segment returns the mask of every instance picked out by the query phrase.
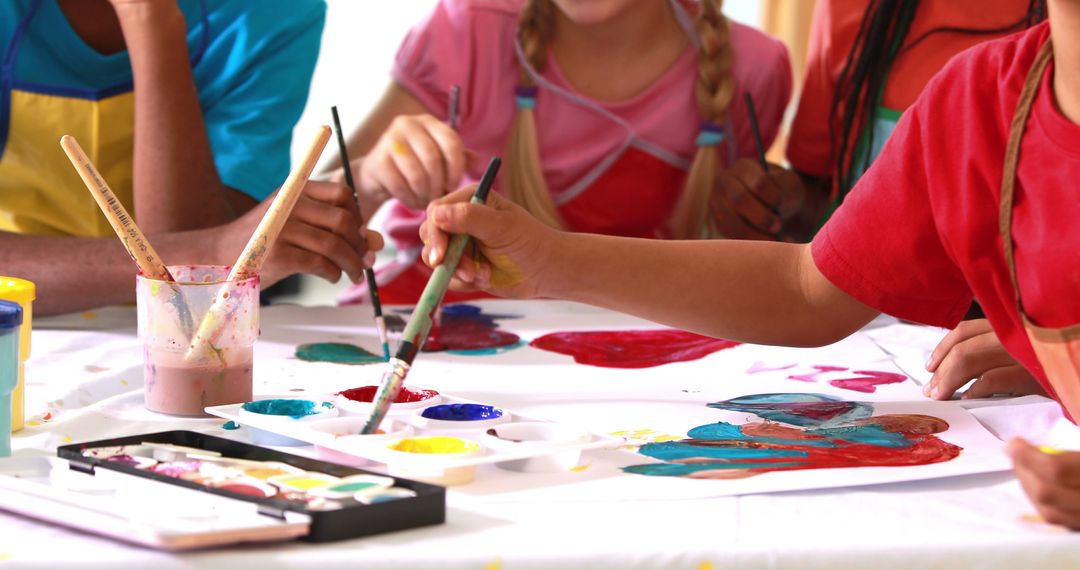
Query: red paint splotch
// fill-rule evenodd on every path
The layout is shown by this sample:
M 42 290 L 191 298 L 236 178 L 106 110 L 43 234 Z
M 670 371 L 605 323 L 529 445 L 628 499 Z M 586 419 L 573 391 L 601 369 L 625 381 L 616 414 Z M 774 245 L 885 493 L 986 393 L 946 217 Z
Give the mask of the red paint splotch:
M 545 335 L 532 341 L 531 346 L 544 350 L 572 356 L 576 362 L 595 366 L 617 368 L 644 368 L 699 359 L 709 354 L 742 344 L 734 341 L 712 338 L 680 330 L 628 330 L 616 331 L 563 332 Z
M 484 313 L 479 307 L 468 305 L 451 305 L 442 308 L 441 319 L 435 319 L 422 349 L 426 352 L 431 352 L 448 350 L 455 351 L 463 351 L 489 349 L 514 345 L 520 341 L 520 336 L 499 328 L 496 319 L 516 318 L 512 315 L 497 315 Z
M 788 375 L 788 379 L 806 382 L 816 382 L 818 376 L 831 372 L 844 371 L 849 369 L 845 367 L 826 365 L 818 365 L 813 367 L 815 372 L 797 375 Z
M 833 380 L 829 381 L 829 385 L 849 390 L 866 393 L 872 393 L 876 391 L 876 387 L 880 385 L 899 383 L 903 382 L 908 379 L 905 375 L 896 373 L 879 371 L 854 371 L 854 374 L 863 375 L 857 377 Z

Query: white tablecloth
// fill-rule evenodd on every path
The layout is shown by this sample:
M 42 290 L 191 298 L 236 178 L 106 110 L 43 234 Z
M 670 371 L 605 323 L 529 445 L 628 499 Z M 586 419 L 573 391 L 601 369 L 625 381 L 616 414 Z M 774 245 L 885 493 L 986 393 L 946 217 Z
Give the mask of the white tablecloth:
M 505 485 L 507 492 L 448 492 L 448 519 L 445 525 L 328 544 L 287 543 L 172 555 L 127 545 L 0 513 L 0 566 L 53 568 L 73 566 L 178 568 L 183 567 L 262 568 L 455 568 L 494 569 L 572 567 L 589 568 L 889 568 L 977 566 L 981 568 L 1063 567 L 1080 565 L 1080 535 L 1034 521 L 1031 508 L 1011 472 L 855 488 L 728 497 L 666 497 L 643 486 L 641 493 L 617 498 L 575 495 L 573 479 L 558 479 L 558 487 L 533 487 L 528 475 L 481 471 L 480 476 Z M 119 307 L 75 315 L 36 320 L 27 372 L 27 427 L 12 440 L 16 455 L 53 454 L 59 444 L 171 429 L 193 429 L 240 439 L 241 433 L 222 430 L 220 419 L 173 419 L 142 408 L 141 348 L 134 334 L 134 309 Z M 519 352 L 487 358 L 422 354 L 409 382 L 526 412 L 564 414 L 593 405 L 614 405 L 627 398 L 707 390 L 709 378 L 694 384 L 676 383 L 678 364 L 638 371 L 552 365 L 568 358 L 523 347 Z M 263 309 L 262 336 L 256 348 L 256 394 L 328 391 L 377 381 L 382 368 L 302 363 L 290 356 L 298 343 L 323 341 L 356 342 L 377 349 L 368 307 L 306 309 L 288 306 Z M 1041 397 L 975 403 L 973 413 L 998 437 L 1021 435 L 1042 442 L 1076 447 L 1077 430 L 1061 418 L 1059 407 Z M 652 326 L 629 317 L 569 303 L 488 301 L 481 304 L 491 312 L 526 315 L 521 321 L 502 324 L 527 339 L 544 330 Z M 887 351 L 909 359 L 926 341 L 924 332 L 881 321 L 872 336 Z M 602 466 L 583 469 L 582 479 L 603 477 Z M 821 354 L 775 349 L 780 361 L 794 354 Z M 628 421 L 626 428 L 651 426 Z

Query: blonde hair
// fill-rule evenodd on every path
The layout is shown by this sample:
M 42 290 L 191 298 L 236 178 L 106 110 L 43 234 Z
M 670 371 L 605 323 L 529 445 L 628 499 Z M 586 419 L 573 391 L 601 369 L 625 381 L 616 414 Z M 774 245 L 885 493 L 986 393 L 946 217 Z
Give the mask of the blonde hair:
M 519 102 L 506 153 L 508 181 L 506 188 L 507 196 L 549 226 L 563 229 L 565 225 L 553 201 L 542 172 L 535 118 L 533 109 L 536 83 L 525 67 L 520 70 L 518 98 Z M 732 53 L 728 22 L 721 12 L 722 0 L 700 0 L 701 7 L 696 23 L 700 44 L 696 97 L 704 126 L 713 132 L 725 123 L 735 87 L 732 75 Z M 670 223 L 672 237 L 686 239 L 717 236 L 709 214 L 709 201 L 721 164 L 717 141 L 703 144 L 699 137 L 699 146 L 691 166 L 686 185 L 676 205 Z M 555 7 L 550 0 L 527 0 L 519 17 L 518 41 L 529 65 L 539 74 L 546 62 L 547 46 L 552 37 Z

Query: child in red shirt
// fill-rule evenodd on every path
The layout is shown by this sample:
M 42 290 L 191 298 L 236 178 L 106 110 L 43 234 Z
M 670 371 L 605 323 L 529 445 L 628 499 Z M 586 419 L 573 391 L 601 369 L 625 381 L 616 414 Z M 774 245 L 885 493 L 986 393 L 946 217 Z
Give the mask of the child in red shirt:
M 1080 288 L 1080 236 L 1071 226 L 1080 216 L 1080 202 L 1069 180 L 1080 173 L 1080 46 L 1080 3 L 1051 0 L 1049 23 L 974 48 L 954 58 L 903 117 L 883 151 L 811 245 L 753 241 L 659 241 L 557 232 L 539 224 L 507 201 L 494 195 L 487 206 L 466 203 L 470 191 L 464 189 L 433 204 L 422 232 L 427 244 L 424 258 L 436 264 L 445 252 L 448 233 L 467 232 L 478 240 L 483 259 L 458 266 L 459 285 L 517 297 L 545 296 L 590 303 L 715 336 L 758 343 L 803 346 L 829 344 L 861 328 L 880 311 L 929 324 L 954 326 L 975 296 L 1002 342 L 1074 419 L 1080 414 L 1080 325 L 1080 304 L 1073 293 Z M 1080 529 L 1080 453 L 1047 454 L 1019 439 L 1008 446 L 1021 482 L 1045 520 Z

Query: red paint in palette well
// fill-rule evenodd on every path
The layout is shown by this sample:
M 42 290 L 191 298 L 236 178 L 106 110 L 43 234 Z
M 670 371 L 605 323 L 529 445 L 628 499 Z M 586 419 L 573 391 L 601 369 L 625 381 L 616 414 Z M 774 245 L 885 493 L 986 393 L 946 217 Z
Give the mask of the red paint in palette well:
M 533 340 L 530 345 L 540 349 L 572 356 L 576 362 L 596 366 L 616 368 L 644 368 L 699 359 L 709 354 L 742 344 L 734 341 L 712 338 L 680 330 L 628 330 L 624 331 L 600 331 L 552 333 Z
M 394 403 L 410 403 L 423 401 L 437 396 L 439 392 L 432 390 L 415 390 L 402 386 Z M 377 386 L 365 386 L 346 390 L 338 393 L 348 399 L 359 402 L 372 402 L 379 387 Z

